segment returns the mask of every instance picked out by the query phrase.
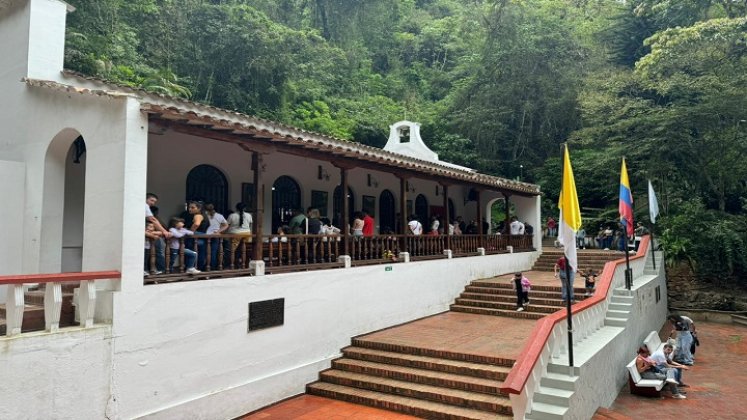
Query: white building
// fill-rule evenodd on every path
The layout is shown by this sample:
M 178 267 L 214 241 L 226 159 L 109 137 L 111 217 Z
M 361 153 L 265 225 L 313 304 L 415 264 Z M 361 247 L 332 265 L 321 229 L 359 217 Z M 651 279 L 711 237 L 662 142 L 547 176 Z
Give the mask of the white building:
M 483 232 L 482 222 L 471 239 L 445 236 L 415 238 L 404 236 L 407 214 L 417 214 L 427 229 L 429 216 L 489 222 L 490 207 L 497 199 L 512 203 L 519 218 L 540 227 L 538 186 L 493 177 L 438 160 L 420 139 L 418 124 L 405 121 L 394 124 L 385 150 L 359 145 L 225 110 L 116 85 L 63 70 L 65 18 L 72 8 L 59 0 L 0 0 L 0 172 L 2 196 L 9 200 L 0 209 L 5 224 L 0 245 L 0 301 L 6 300 L 7 336 L 0 336 L 0 365 L 5 379 L 0 387 L 0 418 L 222 418 L 231 418 L 298 393 L 336 356 L 350 337 L 445 310 L 469 280 L 531 267 L 540 246 L 539 228 L 533 237 L 512 238 Z M 226 258 L 219 269 L 194 280 L 147 286 L 143 280 L 143 202 L 147 191 L 158 194 L 161 220 L 180 213 L 186 198 L 204 198 L 226 213 L 238 201 L 249 201 L 255 218 L 254 242 L 247 242 L 243 262 L 229 270 Z M 345 235 L 333 242 L 337 249 L 317 247 L 319 238 L 297 238 L 297 249 L 273 248 L 271 237 L 277 226 L 288 222 L 288 209 L 312 206 L 345 227 L 353 210 L 366 209 L 375 216 L 377 232 L 395 231 L 356 242 Z M 44 282 L 46 331 L 26 332 L 21 330 L 27 282 Z M 282 326 L 247 332 L 248 303 L 284 299 Z M 82 325 L 58 328 L 64 279 L 78 280 L 76 308 Z M 399 263 L 384 271 L 378 264 L 384 249 L 401 254 Z M 314 266 L 300 255 L 313 249 L 322 261 Z M 179 272 L 163 279 L 188 279 Z M 349 189 L 349 201 L 341 197 Z

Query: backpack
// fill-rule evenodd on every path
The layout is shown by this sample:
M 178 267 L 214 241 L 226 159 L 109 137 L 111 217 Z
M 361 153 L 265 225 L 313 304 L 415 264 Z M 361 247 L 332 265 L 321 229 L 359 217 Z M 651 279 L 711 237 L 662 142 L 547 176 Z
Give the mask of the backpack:
M 531 289 L 531 283 L 526 277 L 522 277 L 521 281 L 522 291 L 525 292 L 529 292 Z

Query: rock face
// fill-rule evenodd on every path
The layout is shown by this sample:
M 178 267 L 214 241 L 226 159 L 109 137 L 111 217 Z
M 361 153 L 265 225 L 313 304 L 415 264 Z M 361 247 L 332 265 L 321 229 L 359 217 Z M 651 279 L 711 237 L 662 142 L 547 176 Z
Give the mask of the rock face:
M 667 276 L 668 298 L 670 307 L 685 309 L 707 309 L 723 311 L 747 311 L 747 290 L 732 286 L 718 285 L 704 281 L 699 281 L 686 265 L 679 265 L 668 269 Z

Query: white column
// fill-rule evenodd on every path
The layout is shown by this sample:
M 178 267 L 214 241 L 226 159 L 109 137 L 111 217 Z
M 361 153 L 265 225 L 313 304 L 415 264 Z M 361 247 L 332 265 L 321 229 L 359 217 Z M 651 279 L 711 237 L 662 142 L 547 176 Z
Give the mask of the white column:
M 147 118 L 140 110 L 140 103 L 134 98 L 109 99 L 102 109 L 93 133 L 84 133 L 87 148 L 86 165 L 83 271 L 119 270 L 122 274 L 121 281 L 96 281 L 98 288 L 104 290 L 124 290 L 129 287 L 140 288 L 143 284 L 142 277 L 144 208 L 147 168 Z

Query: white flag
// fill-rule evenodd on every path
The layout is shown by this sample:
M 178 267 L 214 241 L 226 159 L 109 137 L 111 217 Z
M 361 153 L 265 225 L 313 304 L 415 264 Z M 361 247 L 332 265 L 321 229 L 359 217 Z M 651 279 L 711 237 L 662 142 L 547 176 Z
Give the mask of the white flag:
M 652 185 L 650 179 L 648 182 L 648 197 L 649 203 L 650 219 L 652 224 L 654 224 L 658 215 L 659 215 L 659 211 L 658 202 Z

